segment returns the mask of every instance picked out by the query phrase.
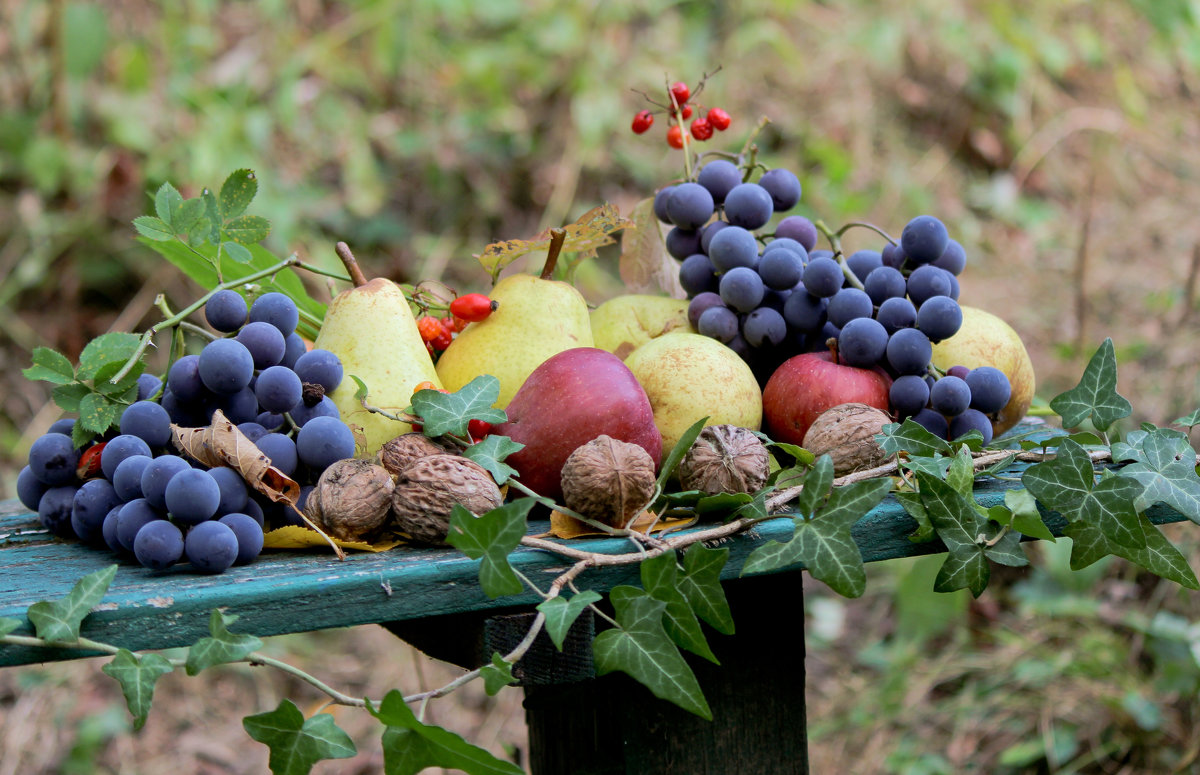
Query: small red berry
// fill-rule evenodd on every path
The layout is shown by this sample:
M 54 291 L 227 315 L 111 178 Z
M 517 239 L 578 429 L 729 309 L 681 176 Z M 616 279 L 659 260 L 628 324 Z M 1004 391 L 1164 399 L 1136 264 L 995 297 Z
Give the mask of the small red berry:
M 454 317 L 454 330 L 456 333 L 462 331 L 466 328 L 469 323 L 470 322 L 459 317 Z
M 84 480 L 100 475 L 102 473 L 101 466 L 101 457 L 103 450 L 106 446 L 106 442 L 100 442 L 84 450 L 81 454 L 77 465 L 76 474 L 79 479 Z
M 427 342 L 431 341 L 441 334 L 442 330 L 442 324 L 438 319 L 431 316 L 422 316 L 417 322 L 418 329 L 423 341 Z
M 450 332 L 443 329 L 435 338 L 429 341 L 434 350 L 443 351 L 450 346 L 452 339 L 452 335 Z
M 690 130 L 693 137 L 701 142 L 709 139 L 713 136 L 713 128 L 710 122 L 705 118 L 701 117 L 696 119 L 692 122 Z
M 693 107 L 689 104 L 685 104 L 681 106 L 680 115 L 685 120 L 690 118 L 693 114 Z
M 473 441 L 478 442 L 491 433 L 492 429 L 492 423 L 478 419 L 471 419 L 468 424 L 468 432 Z
M 461 295 L 449 304 L 449 312 L 454 316 L 470 322 L 478 322 L 484 320 L 498 307 L 498 303 L 483 294 L 476 293 Z
M 688 102 L 690 96 L 690 90 L 687 84 L 683 82 L 676 82 L 670 86 L 670 92 L 676 103 L 681 106 Z
M 713 108 L 708 111 L 707 118 L 709 124 L 718 131 L 724 131 L 730 126 L 731 118 L 727 112 L 720 108 Z
M 683 134 L 681 127 L 678 125 L 674 125 L 669 128 L 667 135 L 667 143 L 673 148 L 678 149 L 682 149 L 684 145 Z
M 642 110 L 637 113 L 633 119 L 631 129 L 636 134 L 641 134 L 647 131 L 653 125 L 654 119 L 649 110 Z

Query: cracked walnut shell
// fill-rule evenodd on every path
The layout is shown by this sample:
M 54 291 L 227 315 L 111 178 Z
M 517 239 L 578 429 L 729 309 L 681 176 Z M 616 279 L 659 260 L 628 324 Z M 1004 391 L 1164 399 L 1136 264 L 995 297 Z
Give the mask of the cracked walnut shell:
M 495 482 L 483 467 L 468 459 L 457 455 L 437 454 L 423 457 L 411 464 L 398 475 L 392 497 L 392 510 L 398 530 L 423 543 L 445 544 L 452 508 L 456 502 L 477 516 L 501 506 L 503 498 Z
M 584 516 L 614 527 L 623 527 L 650 503 L 656 485 L 655 462 L 643 447 L 602 435 L 574 450 L 564 463 L 561 478 L 565 506 Z
M 704 427 L 679 464 L 679 481 L 685 490 L 698 490 L 707 494 L 730 493 L 754 493 L 764 486 L 769 473 L 768 453 L 764 444 L 751 430 L 733 425 L 725 424 Z

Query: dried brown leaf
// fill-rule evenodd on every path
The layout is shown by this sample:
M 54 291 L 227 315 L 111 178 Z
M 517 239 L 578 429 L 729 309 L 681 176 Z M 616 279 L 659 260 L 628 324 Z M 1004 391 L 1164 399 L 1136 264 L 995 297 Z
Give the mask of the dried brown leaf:
M 237 471 L 252 488 L 276 502 L 297 503 L 300 491 L 299 485 L 280 470 L 272 466 L 269 458 L 217 409 L 209 426 L 198 428 L 187 428 L 172 424 L 171 429 L 177 448 L 208 467 L 228 466 Z
M 615 242 L 611 234 L 627 227 L 630 222 L 621 217 L 616 207 L 606 203 L 590 210 L 573 223 L 563 227 L 567 234 L 562 248 L 563 252 L 594 253 L 598 248 Z M 495 277 L 505 267 L 516 259 L 529 253 L 548 249 L 551 238 L 551 229 L 546 229 L 529 240 L 515 239 L 490 244 L 476 258 L 485 269 Z
M 661 226 L 653 210 L 653 198 L 641 200 L 630 216 L 630 225 L 623 231 L 621 239 L 622 252 L 619 261 L 619 273 L 629 293 L 656 293 L 662 290 L 674 298 L 685 298 L 686 294 L 679 281 L 679 263 L 667 252 Z

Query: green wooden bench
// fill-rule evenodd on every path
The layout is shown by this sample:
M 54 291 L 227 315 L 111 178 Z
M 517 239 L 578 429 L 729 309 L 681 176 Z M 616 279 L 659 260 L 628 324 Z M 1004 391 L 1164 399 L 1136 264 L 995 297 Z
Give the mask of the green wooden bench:
M 723 582 L 737 628 L 736 636 L 709 636 L 721 666 L 689 659 L 717 719 L 710 723 L 657 699 L 622 674 L 593 678 L 590 645 L 595 623 L 585 615 L 576 622 L 563 652 L 558 652 L 544 635 L 514 670 L 524 688 L 533 773 L 807 773 L 807 750 L 803 660 L 804 611 L 800 567 L 764 576 L 738 576 L 749 552 L 769 540 L 788 540 L 792 522 L 781 519 L 764 522 L 724 543 L 731 551 Z M 452 549 L 405 548 L 383 553 L 354 553 L 343 562 L 325 552 L 269 552 L 252 564 L 213 577 L 182 571 L 155 572 L 123 563 L 104 598 L 83 623 L 82 636 L 139 651 L 188 645 L 207 635 L 212 608 L 239 615 L 238 630 L 260 636 L 380 623 L 432 656 L 473 667 L 494 650 L 506 653 L 528 629 L 536 594 L 490 600 L 477 584 L 478 564 Z M 24 620 L 26 608 L 36 600 L 62 598 L 79 578 L 114 562 L 109 552 L 53 539 L 19 502 L 0 502 L 0 616 Z M 941 542 L 918 544 L 908 538 L 917 525 L 891 496 L 856 524 L 852 532 L 866 562 L 944 552 Z M 512 565 L 530 578 L 548 580 L 565 567 L 562 557 L 522 546 L 511 556 Z M 0 667 L 87 656 L 79 651 L 0 645 Z M 637 565 L 589 569 L 586 587 L 600 591 L 622 584 L 639 584 Z M 1015 482 L 989 478 L 977 482 L 976 497 L 985 506 L 999 504 Z M 625 554 L 630 544 L 619 538 L 588 540 L 589 551 Z M 1158 524 L 1185 519 L 1173 510 L 1155 506 L 1148 514 Z M 1046 513 L 1047 523 L 1057 535 L 1066 524 L 1057 514 Z M 531 535 L 547 530 L 545 522 L 530 524 Z M 1026 466 L 1013 464 L 1013 475 Z

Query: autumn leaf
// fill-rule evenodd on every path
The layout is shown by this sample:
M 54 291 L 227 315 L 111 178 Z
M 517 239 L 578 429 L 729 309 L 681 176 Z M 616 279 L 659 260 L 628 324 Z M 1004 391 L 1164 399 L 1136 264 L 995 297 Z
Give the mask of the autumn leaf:
M 616 242 L 612 234 L 628 226 L 629 222 L 621 217 L 616 207 L 606 203 L 590 210 L 573 223 L 561 228 L 567 233 L 561 251 L 592 254 L 600 247 Z M 546 229 L 530 239 L 514 239 L 490 244 L 476 258 L 494 279 L 507 266 L 515 260 L 529 253 L 549 249 L 553 229 Z

